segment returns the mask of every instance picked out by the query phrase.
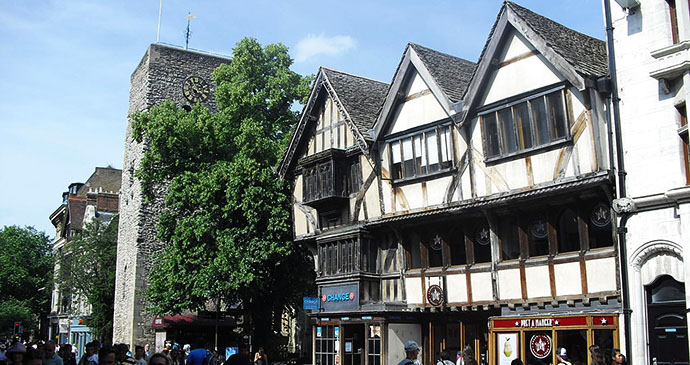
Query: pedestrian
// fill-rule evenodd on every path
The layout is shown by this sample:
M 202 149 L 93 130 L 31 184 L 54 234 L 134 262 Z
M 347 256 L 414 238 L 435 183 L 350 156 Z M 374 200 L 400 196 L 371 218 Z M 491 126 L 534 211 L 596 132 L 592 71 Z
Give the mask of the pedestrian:
M 404 347 L 405 353 L 406 355 L 404 359 L 397 364 L 399 365 L 414 365 L 415 361 L 416 361 L 420 351 L 418 344 L 414 341 L 407 341 Z
M 463 364 L 466 365 L 477 365 L 477 361 L 474 357 L 474 352 L 471 346 L 467 345 L 463 348 L 462 352 L 463 354 Z
M 59 349 L 58 354 L 63 360 L 64 365 L 77 365 L 76 363 L 76 359 L 72 351 L 72 345 L 70 344 L 62 344 Z
M 562 365 L 560 364 L 566 365 L 570 365 L 572 364 L 568 361 L 567 351 L 565 348 L 559 347 L 561 348 L 557 348 L 556 354 L 557 364 Z
M 137 345 L 135 347 L 135 356 L 134 356 L 137 365 L 147 365 L 147 362 L 145 358 L 145 350 L 143 346 Z
M 115 354 L 115 358 L 117 365 L 136 365 L 136 360 L 128 355 L 129 347 L 127 344 L 117 344 L 114 348 Z
M 622 354 L 620 349 L 614 348 L 611 352 L 612 361 L 612 365 L 627 365 L 627 360 L 626 360 L 624 355 Z
M 254 357 L 254 364 L 257 365 L 268 365 L 267 355 L 265 353 L 263 347 L 259 347 L 259 348 Z
M 23 365 L 24 356 L 26 353 L 26 348 L 21 342 L 16 342 L 13 346 L 8 349 L 7 352 L 8 365 Z
M 455 364 L 451 361 L 450 360 L 450 353 L 447 351 L 442 351 L 440 354 L 440 359 L 437 363 L 437 365 L 453 365 Z
M 49 341 L 43 346 L 44 352 L 43 361 L 43 365 L 63 365 L 63 360 L 56 352 L 56 347 L 55 342 Z
M 26 353 L 25 356 L 23 364 L 26 365 L 41 365 L 43 362 L 43 357 L 41 353 L 36 349 L 33 348 L 29 348 Z
M 197 338 L 193 345 L 188 357 L 187 356 L 186 364 L 193 365 L 204 365 L 203 362 L 207 355 L 207 351 L 204 346 L 206 342 L 201 338 Z M 175 360 L 173 356 L 173 365 Z
M 107 346 L 105 346 L 99 349 L 98 356 L 99 361 L 98 365 L 116 365 L 116 361 L 115 350 L 113 347 Z
M 152 352 L 150 350 L 150 344 L 148 343 L 146 343 L 144 347 L 145 353 L 145 358 L 147 361 L 150 360 L 151 356 L 152 356 Z
M 98 365 L 98 356 L 99 344 L 96 340 L 85 344 L 85 352 L 80 359 L 78 365 Z
M 148 365 L 172 365 L 172 360 L 170 357 L 163 353 L 156 353 L 152 355 L 151 355 L 148 362 Z
M 603 352 L 600 347 L 596 345 L 593 345 L 589 347 L 589 349 L 590 355 L 593 361 L 589 364 L 591 365 L 606 365 L 606 361 Z

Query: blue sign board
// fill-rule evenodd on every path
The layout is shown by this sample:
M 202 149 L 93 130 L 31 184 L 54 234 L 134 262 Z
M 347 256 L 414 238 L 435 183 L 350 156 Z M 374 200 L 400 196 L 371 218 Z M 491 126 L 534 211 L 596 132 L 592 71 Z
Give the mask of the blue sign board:
M 227 361 L 231 356 L 239 353 L 238 348 L 239 347 L 226 347 L 225 356 L 225 360 Z
M 359 284 L 346 284 L 348 285 L 328 286 L 324 286 L 320 287 L 320 304 L 322 309 L 327 312 L 332 311 L 346 311 L 359 309 Z
M 306 310 L 319 310 L 319 298 L 315 297 L 303 297 L 303 309 Z

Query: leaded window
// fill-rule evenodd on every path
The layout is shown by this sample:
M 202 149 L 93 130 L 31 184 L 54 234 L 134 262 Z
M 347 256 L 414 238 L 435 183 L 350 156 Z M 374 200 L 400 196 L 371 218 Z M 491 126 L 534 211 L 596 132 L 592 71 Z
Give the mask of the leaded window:
M 408 135 L 403 137 L 394 139 L 389 142 L 391 155 L 392 173 L 393 180 L 400 180 L 413 178 L 432 174 L 448 170 L 453 166 L 452 147 L 452 138 L 450 125 L 446 125 L 425 130 L 412 135 Z
M 480 112 L 483 129 L 486 157 L 490 159 L 511 155 L 545 146 L 567 138 L 569 122 L 564 88 L 558 90 L 539 94 Z

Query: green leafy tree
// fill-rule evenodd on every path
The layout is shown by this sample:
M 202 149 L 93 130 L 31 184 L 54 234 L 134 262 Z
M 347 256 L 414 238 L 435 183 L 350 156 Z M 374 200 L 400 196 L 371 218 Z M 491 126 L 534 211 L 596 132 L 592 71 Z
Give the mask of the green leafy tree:
M 113 317 L 114 309 L 115 271 L 117 252 L 117 239 L 119 216 L 114 216 L 107 224 L 98 219 L 86 224 L 85 228 L 78 236 L 67 243 L 64 250 L 65 254 L 59 258 L 59 280 L 61 289 L 65 292 L 70 292 L 77 298 L 83 298 L 91 307 L 91 313 L 86 319 L 85 323 L 103 343 L 110 343 L 112 338 Z
M 0 230 L 0 331 L 11 328 L 15 322 L 20 321 L 27 332 L 35 329 L 39 318 L 48 314 L 53 270 L 53 261 L 50 240 L 46 234 L 38 231 L 31 227 L 6 226 Z
M 274 173 L 289 133 L 298 116 L 290 107 L 308 95 L 310 78 L 300 76 L 289 69 L 292 62 L 284 45 L 274 44 L 263 47 L 254 39 L 245 38 L 236 45 L 231 63 L 220 66 L 214 73 L 219 113 L 212 113 L 197 103 L 189 113 L 168 101 L 155 107 L 148 113 L 135 113 L 133 127 L 137 141 L 147 143 L 148 148 L 137 174 L 149 199 L 153 197 L 154 187 L 169 183 L 163 212 L 159 215 L 158 238 L 166 244 L 149 275 L 148 301 L 150 310 L 158 315 L 206 308 L 207 303 L 241 304 L 248 324 L 247 330 L 252 330 L 258 343 L 269 341 L 282 310 L 297 303 L 313 284 L 313 266 L 305 249 L 291 241 L 291 187 Z

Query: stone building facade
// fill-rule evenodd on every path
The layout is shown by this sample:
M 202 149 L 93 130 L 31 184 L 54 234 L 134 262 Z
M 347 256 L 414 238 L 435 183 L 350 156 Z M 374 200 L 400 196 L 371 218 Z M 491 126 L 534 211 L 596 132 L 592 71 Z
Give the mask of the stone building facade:
M 621 217 L 621 227 L 625 229 L 625 241 L 629 271 L 629 295 L 631 312 L 629 358 L 636 364 L 653 364 L 688 363 L 689 354 L 687 306 L 690 301 L 689 262 L 684 259 L 690 240 L 690 173 L 687 118 L 690 96 L 690 67 L 688 63 L 690 44 L 690 3 L 683 0 L 653 0 L 617 1 L 610 4 L 620 107 L 622 150 L 624 156 L 625 194 L 614 205 Z
M 135 176 L 146 147 L 144 142 L 140 144 L 135 141 L 132 134 L 132 120 L 128 117 L 127 124 L 122 179 L 122 191 L 120 201 L 120 221 L 118 239 L 118 262 L 116 272 L 116 285 L 113 341 L 121 343 L 135 344 L 154 343 L 157 333 L 152 329 L 153 317 L 145 312 L 145 304 L 142 292 L 147 286 L 147 277 L 155 255 L 162 248 L 162 244 L 155 239 L 157 216 L 163 206 L 163 197 L 166 190 L 165 186 L 156 186 L 154 199 L 147 203 L 143 197 L 140 182 Z M 168 99 L 186 109 L 198 101 L 211 110 L 216 111 L 212 73 L 219 65 L 230 62 L 229 57 L 159 44 L 151 44 L 131 77 L 129 116 L 138 111 L 146 111 Z

